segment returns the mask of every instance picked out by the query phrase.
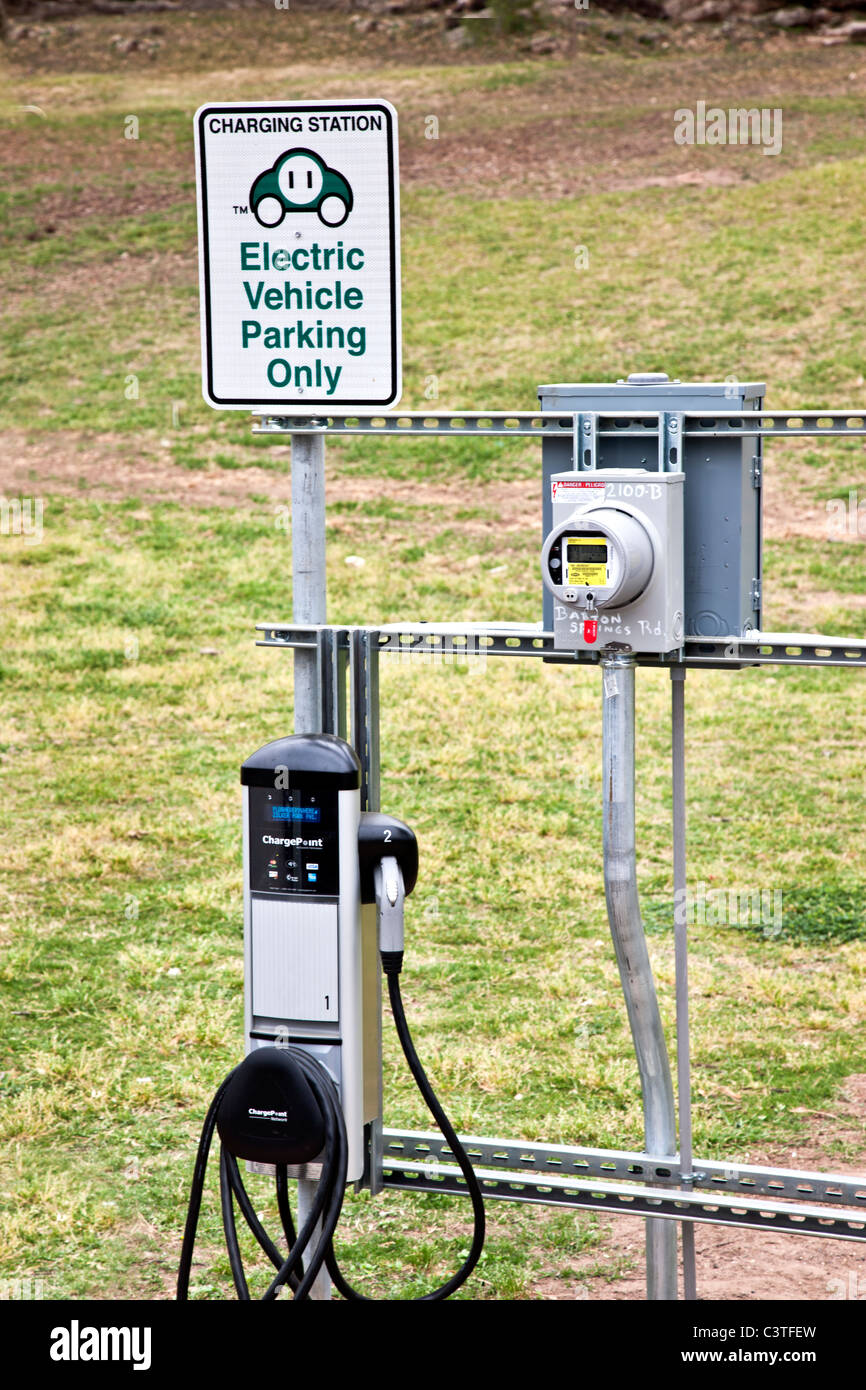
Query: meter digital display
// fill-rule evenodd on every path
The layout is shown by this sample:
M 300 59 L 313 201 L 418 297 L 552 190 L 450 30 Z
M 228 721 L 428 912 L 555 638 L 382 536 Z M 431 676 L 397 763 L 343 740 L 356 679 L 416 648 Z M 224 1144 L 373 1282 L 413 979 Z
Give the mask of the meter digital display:
M 568 535 L 564 537 L 565 563 L 565 583 L 571 586 L 595 586 L 604 587 L 607 582 L 608 554 L 608 541 L 606 537 L 598 534 Z

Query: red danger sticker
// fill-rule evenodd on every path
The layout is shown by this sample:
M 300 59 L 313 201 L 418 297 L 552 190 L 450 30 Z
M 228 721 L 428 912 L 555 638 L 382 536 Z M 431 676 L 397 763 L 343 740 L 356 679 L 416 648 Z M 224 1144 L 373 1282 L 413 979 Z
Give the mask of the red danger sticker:
M 605 493 L 605 484 L 604 480 L 575 478 L 558 479 L 554 478 L 552 482 L 552 498 L 553 502 L 572 499 L 576 501 L 603 500 Z

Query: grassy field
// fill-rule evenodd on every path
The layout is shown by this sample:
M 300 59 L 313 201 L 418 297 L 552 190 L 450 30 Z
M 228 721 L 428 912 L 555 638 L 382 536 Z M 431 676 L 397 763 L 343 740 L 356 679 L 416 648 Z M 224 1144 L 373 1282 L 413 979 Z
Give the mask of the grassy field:
M 860 54 L 759 38 L 743 49 L 691 34 L 671 44 L 647 24 L 583 15 L 549 57 L 497 38 L 458 49 L 404 25 L 360 36 L 348 18 L 299 12 L 159 15 L 156 26 L 110 16 L 10 46 L 4 75 L 0 365 L 4 495 L 41 499 L 42 537 L 0 535 L 0 917 L 4 1058 L 0 1089 L 0 1278 L 42 1278 L 47 1298 L 170 1297 L 197 1132 L 212 1091 L 240 1054 L 242 998 L 239 764 L 252 749 L 292 728 L 290 656 L 254 647 L 254 623 L 291 614 L 287 447 L 252 436 L 244 413 L 214 413 L 200 400 L 192 113 L 204 99 L 376 95 L 392 99 L 401 117 L 405 405 L 532 409 L 539 381 L 614 379 L 639 368 L 691 379 L 767 380 L 772 407 L 863 403 L 866 62 Z M 405 992 L 419 1049 L 459 1130 L 608 1147 L 642 1147 L 640 1094 L 601 892 L 600 693 L 597 672 L 491 659 L 483 669 L 383 662 L 383 806 L 416 827 L 423 867 L 409 911 Z M 691 963 L 696 1151 L 731 1160 L 798 1145 L 850 1075 L 866 1071 L 866 826 L 863 752 L 866 724 L 860 672 L 773 670 L 691 674 L 687 682 L 690 885 L 782 893 L 781 921 L 749 928 L 708 920 L 693 927 Z M 344 440 L 329 446 L 329 610 L 332 620 L 539 619 L 540 456 L 527 442 Z M 766 625 L 863 636 L 866 589 L 862 539 L 826 542 L 826 503 L 863 486 L 862 445 L 797 442 L 767 450 Z M 596 1217 L 498 1207 L 474 1299 L 604 1295 L 626 1268 Z M 421 1293 L 466 1244 L 465 1212 L 438 1198 L 350 1199 L 342 1241 L 349 1275 L 370 1288 Z M 650 670 L 638 674 L 638 869 L 663 1014 L 673 1050 L 668 678 Z M 675 145 L 672 111 L 698 101 L 784 109 L 783 152 Z M 230 1285 L 213 1192 L 206 1209 L 196 1292 L 223 1298 Z M 387 1036 L 386 1123 L 425 1128 L 428 1119 Z M 865 1142 L 829 1137 L 825 1166 L 860 1161 Z M 424 140 L 429 113 L 439 116 L 439 140 Z M 142 39 L 122 53 L 115 35 Z

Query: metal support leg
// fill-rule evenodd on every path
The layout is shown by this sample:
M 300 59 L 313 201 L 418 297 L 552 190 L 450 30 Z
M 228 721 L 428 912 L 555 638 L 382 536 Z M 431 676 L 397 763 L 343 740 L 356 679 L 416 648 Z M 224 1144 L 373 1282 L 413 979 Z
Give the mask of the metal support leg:
M 291 439 L 293 618 L 295 623 L 324 624 L 326 619 L 325 510 L 325 453 L 324 436 L 316 434 L 293 434 Z M 296 649 L 294 657 L 294 728 L 296 733 L 322 733 L 323 705 L 320 672 L 320 651 Z M 316 1183 L 302 1178 L 298 1183 L 298 1230 L 303 1226 L 315 1196 Z M 310 1291 L 311 1300 L 326 1301 L 330 1299 L 331 1283 L 324 1266 Z M 315 1245 L 320 1227 L 312 1236 Z
M 345 634 L 341 629 L 325 627 L 319 631 L 316 638 L 317 684 L 319 703 L 316 728 L 322 732 L 346 738 L 347 725 L 346 674 L 349 653 L 344 644 Z
M 380 808 L 379 743 L 379 635 L 377 630 L 354 630 L 350 636 L 349 659 L 351 701 L 350 738 L 361 763 L 361 811 L 376 811 Z M 382 1042 L 380 1025 L 378 1032 L 378 1053 L 376 1065 L 380 1091 L 379 1117 L 370 1122 L 367 1129 L 369 1163 L 366 1178 L 371 1195 L 376 1195 L 384 1189 L 383 1168 L 384 1151 L 381 1096 L 382 1078 Z M 381 987 L 382 978 L 377 961 L 376 980 L 377 1001 L 376 1014 L 381 1021 L 382 1011 Z
M 676 991 L 677 1076 L 680 1163 L 683 1187 L 687 1192 L 693 1189 L 693 1176 L 688 978 L 685 774 L 684 707 L 686 667 L 671 667 L 672 693 L 672 775 L 673 811 L 674 926 Z M 684 1299 L 694 1301 L 697 1297 L 694 1222 L 685 1222 L 681 1225 Z
M 651 966 L 639 908 L 636 875 L 634 790 L 635 780 L 634 722 L 635 702 L 635 659 L 629 653 L 601 656 L 603 690 L 604 881 L 609 921 L 636 1053 L 642 1088 L 646 1152 L 655 1156 L 676 1154 L 676 1132 L 672 1079 Z M 647 1297 L 652 1300 L 675 1300 L 677 1296 L 676 1225 L 660 1219 L 646 1219 Z
M 379 733 L 379 644 L 377 630 L 356 630 L 351 633 L 350 662 L 352 741 L 362 766 L 361 787 L 361 810 L 380 810 Z

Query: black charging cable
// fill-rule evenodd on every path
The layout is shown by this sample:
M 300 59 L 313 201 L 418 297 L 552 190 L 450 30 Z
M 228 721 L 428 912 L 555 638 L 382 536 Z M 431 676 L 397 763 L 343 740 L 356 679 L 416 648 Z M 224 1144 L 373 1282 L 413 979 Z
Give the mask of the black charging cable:
M 199 1141 L 177 1281 L 177 1300 L 187 1300 L 191 1265 L 210 1148 L 233 1084 L 244 1103 L 261 1083 L 257 1073 L 265 1072 L 266 1095 L 272 1095 L 276 1076 L 280 1100 L 297 1092 L 299 1075 L 314 1099 L 322 1128 L 311 1147 L 322 1154 L 321 1173 L 306 1220 L 296 1235 L 288 1199 L 287 1163 L 309 1161 L 310 1142 L 298 1149 L 274 1140 L 276 1151 L 282 1150 L 283 1160 L 275 1165 L 278 1208 L 289 1253 L 284 1257 L 265 1231 L 254 1210 L 239 1171 L 236 1157 L 268 1160 L 272 1155 L 255 1146 L 250 1150 L 243 1141 L 249 1136 L 226 1121 L 221 1135 L 220 1188 L 223 1228 L 235 1290 L 240 1301 L 251 1301 L 241 1257 L 234 1210 L 235 1198 L 253 1235 L 277 1271 L 263 1297 L 263 1301 L 273 1300 L 287 1284 L 297 1299 L 306 1299 L 323 1265 L 340 1213 L 346 1183 L 348 1144 L 343 1113 L 334 1083 L 325 1069 L 302 1049 L 281 1047 L 255 1050 L 223 1081 L 210 1106 Z M 248 1112 L 251 1106 L 242 1103 L 241 1109 Z
M 400 950 L 381 952 L 383 968 L 388 982 L 389 999 L 396 1028 L 408 1066 L 428 1107 L 443 1135 L 464 1176 L 473 1207 L 473 1239 L 466 1259 L 459 1269 L 445 1284 L 413 1301 L 440 1301 L 446 1299 L 467 1280 L 477 1264 L 483 1249 L 486 1229 L 485 1210 L 481 1188 L 468 1155 L 437 1098 L 416 1052 L 406 1019 L 399 982 L 404 952 Z M 348 1300 L 372 1301 L 349 1284 L 339 1267 L 331 1244 L 327 1253 L 327 1269 L 339 1293 Z

